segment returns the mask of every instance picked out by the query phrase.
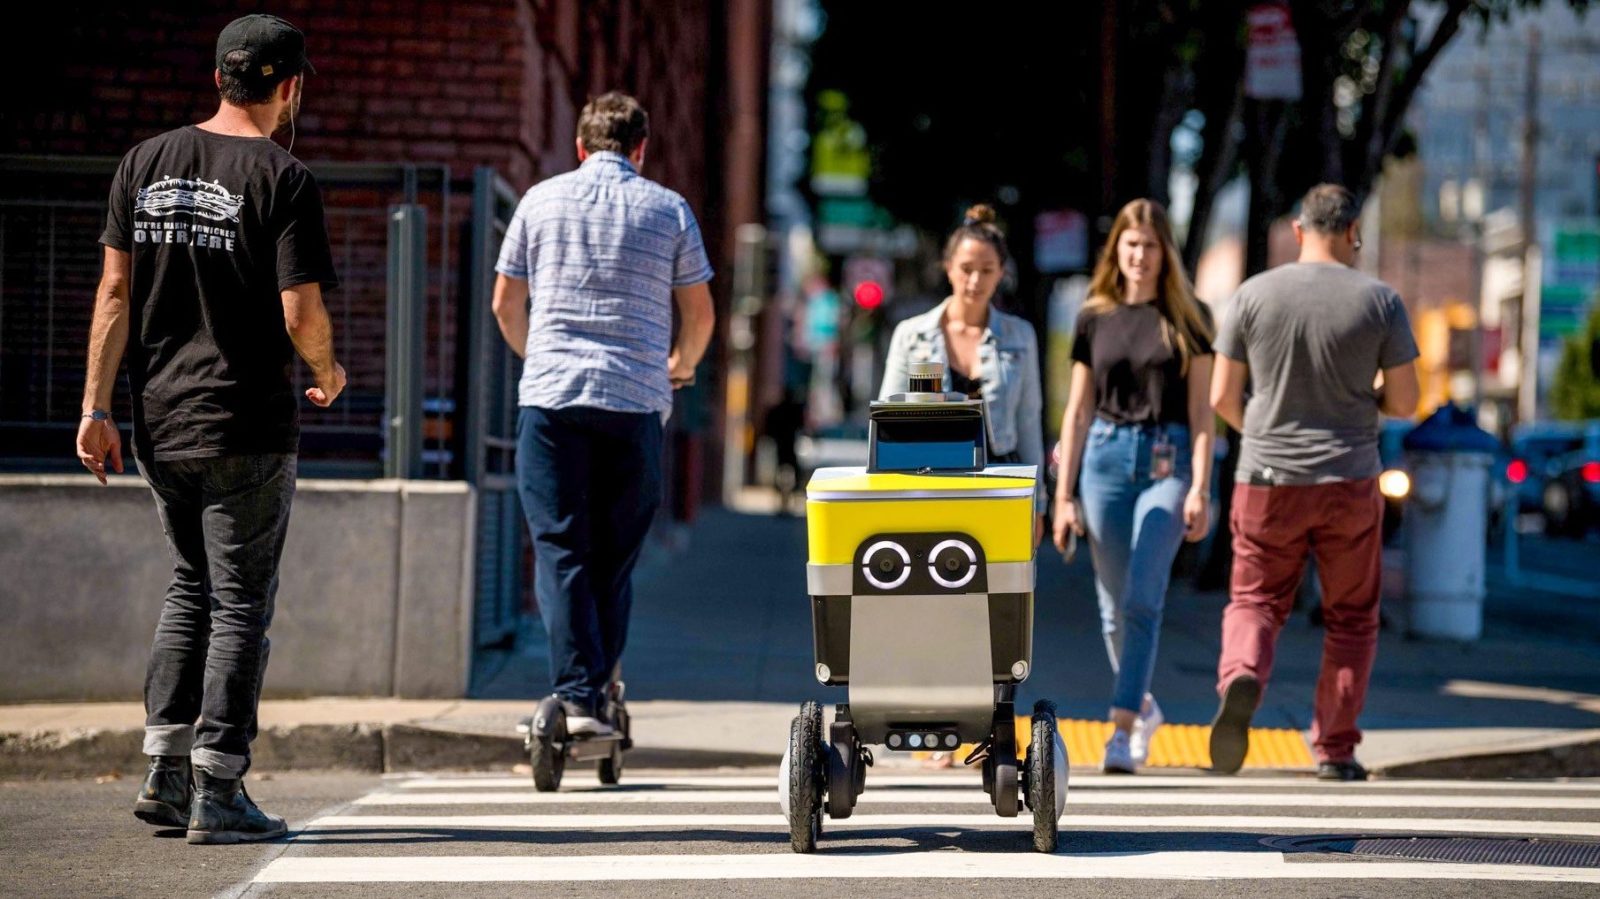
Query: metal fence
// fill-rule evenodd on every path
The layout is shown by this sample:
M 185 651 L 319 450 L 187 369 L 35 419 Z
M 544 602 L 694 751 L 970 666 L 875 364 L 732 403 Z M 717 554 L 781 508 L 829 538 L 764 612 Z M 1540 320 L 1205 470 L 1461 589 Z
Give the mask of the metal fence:
M 512 475 L 515 420 L 515 359 L 503 344 L 489 309 L 495 258 L 518 196 L 492 169 L 481 168 L 460 179 L 445 165 L 322 163 L 310 165 L 322 188 L 340 287 L 324 295 L 334 328 L 336 354 L 350 376 L 346 391 L 331 409 L 303 408 L 300 467 L 303 477 L 391 477 L 465 479 L 479 489 L 476 643 L 500 642 L 514 631 L 529 571 Z M 118 160 L 111 157 L 0 156 L 0 471 L 72 471 L 78 468 L 72 445 L 79 418 L 89 325 L 101 263 L 107 189 Z M 112 415 L 126 427 L 131 413 L 125 380 L 120 377 Z M 294 365 L 296 393 L 309 386 L 306 367 Z

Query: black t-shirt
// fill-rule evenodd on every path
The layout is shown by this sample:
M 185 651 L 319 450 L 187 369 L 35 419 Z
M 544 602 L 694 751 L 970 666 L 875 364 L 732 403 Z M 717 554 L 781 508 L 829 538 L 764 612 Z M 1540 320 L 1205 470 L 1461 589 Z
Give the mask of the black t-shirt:
M 1181 359 L 1173 341 L 1180 339 L 1176 330 L 1167 327 L 1159 310 L 1151 302 L 1133 305 L 1118 304 L 1108 309 L 1081 312 L 1078 317 L 1072 349 L 1072 359 L 1089 367 L 1093 376 L 1095 409 L 1098 416 L 1119 424 L 1188 424 L 1188 397 Z M 1198 346 L 1191 346 L 1191 357 L 1213 353 L 1210 342 L 1202 335 L 1196 335 Z M 1202 304 L 1202 315 L 1209 318 Z
M 308 169 L 270 139 L 219 135 L 191 126 L 164 133 L 138 145 L 124 157 L 112 182 L 103 245 L 132 253 L 128 366 L 133 405 L 135 449 L 141 459 L 174 460 L 239 454 L 295 452 L 298 444 L 298 399 L 290 382 L 294 350 L 286 331 L 280 290 L 314 281 L 329 289 L 337 284 L 319 189 Z

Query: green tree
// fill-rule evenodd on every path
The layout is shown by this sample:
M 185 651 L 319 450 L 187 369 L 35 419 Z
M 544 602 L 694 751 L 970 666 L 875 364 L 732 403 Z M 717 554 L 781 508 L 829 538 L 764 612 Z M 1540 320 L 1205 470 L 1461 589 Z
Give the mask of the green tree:
M 1600 340 L 1600 301 L 1592 304 L 1583 334 L 1566 338 L 1561 359 L 1550 388 L 1550 405 L 1557 418 L 1566 419 L 1600 418 L 1600 372 L 1596 371 L 1595 347 Z

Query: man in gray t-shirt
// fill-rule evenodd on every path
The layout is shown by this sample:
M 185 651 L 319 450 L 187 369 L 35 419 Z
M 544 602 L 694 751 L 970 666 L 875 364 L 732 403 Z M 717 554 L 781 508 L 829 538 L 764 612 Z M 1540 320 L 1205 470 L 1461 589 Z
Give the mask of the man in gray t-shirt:
M 1276 636 L 1289 612 L 1309 554 L 1315 557 L 1323 588 L 1324 659 L 1317 687 L 1312 737 L 1321 779 L 1364 780 L 1365 772 L 1352 755 L 1361 735 L 1356 722 L 1363 704 L 1376 648 L 1381 567 L 1381 499 L 1377 488 L 1379 415 L 1411 416 L 1419 395 L 1413 362 L 1418 352 L 1401 299 L 1390 287 L 1351 268 L 1360 245 L 1356 201 L 1346 188 L 1324 183 L 1307 193 L 1294 228 L 1301 250 L 1299 260 L 1249 279 L 1235 292 L 1218 335 L 1211 398 L 1214 408 L 1242 437 L 1231 515 L 1234 560 L 1218 675 L 1222 701 L 1210 737 L 1213 768 L 1229 773 L 1239 770 L 1248 748 L 1248 725 L 1270 675 Z
M 1378 371 L 1404 366 L 1408 372 L 1418 352 L 1400 296 L 1387 285 L 1337 261 L 1299 261 L 1263 273 L 1242 284 L 1230 303 L 1215 345 L 1218 353 L 1247 367 L 1251 383 L 1251 398 L 1244 409 L 1238 481 L 1291 485 L 1318 484 L 1374 478 L 1380 473 L 1378 446 L 1380 408 L 1373 378 Z

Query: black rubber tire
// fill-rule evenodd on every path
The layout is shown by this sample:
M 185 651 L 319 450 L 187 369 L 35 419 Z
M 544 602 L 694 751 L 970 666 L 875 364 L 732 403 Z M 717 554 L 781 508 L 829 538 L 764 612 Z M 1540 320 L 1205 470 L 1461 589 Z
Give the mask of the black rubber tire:
M 1035 706 L 1032 722 L 1031 740 L 1027 756 L 1027 803 L 1033 812 L 1033 840 L 1035 851 L 1054 854 L 1058 845 L 1058 821 L 1060 810 L 1055 807 L 1055 763 L 1057 724 L 1054 704 L 1041 699 Z
M 1020 805 L 1018 785 L 1019 779 L 1014 720 L 1008 719 L 1002 723 L 993 736 L 993 791 L 991 796 L 996 813 L 1002 817 L 1017 817 Z
M 851 765 L 856 753 L 855 745 L 850 744 L 830 743 L 827 749 L 826 805 L 828 817 L 837 820 L 850 817 L 855 803 L 855 777 Z
M 620 741 L 614 744 L 609 756 L 598 761 L 597 774 L 600 783 L 607 785 L 614 785 L 619 784 L 624 765 L 622 744 Z
M 529 743 L 532 772 L 535 789 L 539 792 L 554 792 L 558 790 L 563 776 L 567 758 L 566 753 L 569 737 L 567 730 L 565 712 L 559 701 L 551 702 L 547 699 L 540 707 Z M 547 722 L 542 734 L 536 723 L 542 718 Z
M 814 852 L 821 832 L 822 792 L 822 754 L 824 747 L 822 736 L 822 712 L 819 704 L 808 700 L 791 723 L 789 781 L 789 819 L 791 847 L 795 852 L 805 854 Z

